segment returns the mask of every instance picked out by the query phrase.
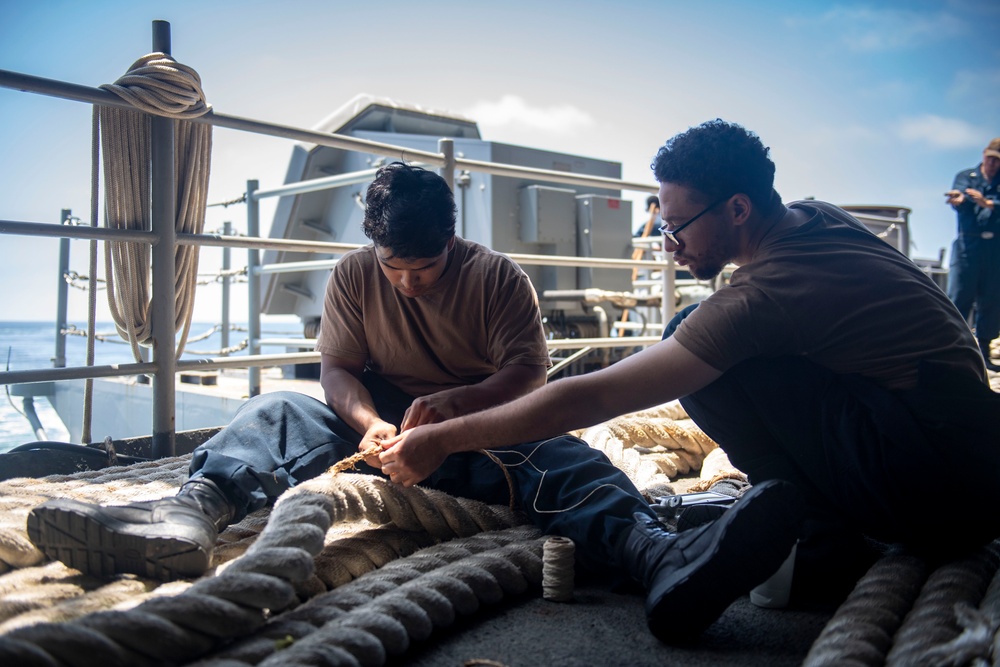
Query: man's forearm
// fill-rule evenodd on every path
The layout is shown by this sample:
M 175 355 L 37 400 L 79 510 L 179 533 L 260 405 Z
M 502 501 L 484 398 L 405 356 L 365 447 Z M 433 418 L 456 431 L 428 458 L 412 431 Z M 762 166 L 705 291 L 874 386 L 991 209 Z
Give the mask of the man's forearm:
M 497 448 L 554 437 L 573 429 L 595 424 L 615 416 L 612 410 L 593 405 L 585 388 L 585 376 L 568 378 L 541 388 L 508 403 L 432 425 L 436 435 L 449 444 L 450 453 L 488 448 Z M 567 391 L 569 384 L 576 384 L 575 391 Z
M 539 366 L 513 365 L 504 368 L 480 383 L 448 390 L 441 393 L 452 393 L 452 402 L 456 409 L 456 416 L 466 415 L 507 403 L 533 391 L 545 384 L 545 369 Z
M 722 373 L 702 361 L 671 338 L 600 371 L 558 380 L 505 405 L 437 425 L 447 427 L 442 440 L 451 451 L 492 447 L 499 447 L 539 440 L 596 424 L 620 415 L 669 401 L 701 389 L 717 379 Z M 467 442 L 462 445 L 455 444 L 457 437 Z
M 381 419 L 376 410 L 373 399 L 363 383 L 347 371 L 339 369 L 333 369 L 324 374 L 321 381 L 326 401 L 332 410 L 345 422 L 356 431 L 363 434 L 371 427 L 374 422 Z

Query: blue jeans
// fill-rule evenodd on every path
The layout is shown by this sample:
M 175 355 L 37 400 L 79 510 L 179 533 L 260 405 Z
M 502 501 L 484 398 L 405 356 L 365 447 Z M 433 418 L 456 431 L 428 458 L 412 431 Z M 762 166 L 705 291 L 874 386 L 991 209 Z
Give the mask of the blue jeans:
M 860 376 L 836 374 L 799 356 L 749 359 L 728 370 L 712 384 L 680 400 L 690 417 L 725 450 L 732 463 L 756 482 L 781 478 L 798 486 L 817 521 L 828 523 L 830 518 L 883 542 L 903 542 L 922 549 L 936 551 L 941 545 L 957 548 L 985 543 L 1000 534 L 1000 396 L 983 383 L 961 379 L 942 365 L 926 362 L 920 366 L 920 386 L 908 391 L 889 391 Z M 671 334 L 692 308 L 684 310 L 665 328 L 665 337 Z
M 237 504 L 236 520 L 260 508 L 291 486 L 320 475 L 336 462 L 357 452 L 362 436 L 344 423 L 325 403 L 295 392 L 276 392 L 255 397 L 242 406 L 229 426 L 194 451 L 189 476 L 206 476 L 218 484 Z M 613 564 L 618 539 L 634 524 L 634 512 L 655 516 L 631 481 L 601 453 L 575 437 L 561 436 L 549 440 L 493 450 L 512 477 L 516 504 L 543 533 L 568 537 L 575 542 L 581 562 L 592 567 Z M 508 504 L 512 498 L 503 470 L 480 451 L 452 454 L 421 486 L 492 504 Z M 404 412 L 413 399 L 374 374 L 366 373 L 363 379 L 382 418 L 399 426 Z M 357 467 L 362 473 L 382 475 L 380 471 L 363 463 Z

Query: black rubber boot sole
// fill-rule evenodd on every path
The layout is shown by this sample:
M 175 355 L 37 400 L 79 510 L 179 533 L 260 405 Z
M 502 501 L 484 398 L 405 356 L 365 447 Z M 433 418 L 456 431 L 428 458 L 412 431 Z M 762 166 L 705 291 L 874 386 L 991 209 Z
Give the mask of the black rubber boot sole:
M 647 595 L 646 610 L 650 631 L 663 642 L 676 645 L 692 643 L 720 616 L 731 603 L 776 572 L 787 557 L 798 536 L 802 515 L 801 505 L 795 488 L 785 482 L 766 482 L 751 489 L 715 523 L 704 530 L 701 540 L 715 541 L 689 563 L 672 571 L 662 573 L 651 585 Z
M 211 550 L 206 550 L 199 542 L 188 527 L 162 523 L 138 524 L 119 520 L 107 513 L 107 508 L 71 500 L 60 499 L 49 501 L 33 509 L 27 519 L 28 537 L 45 555 L 85 574 L 102 577 L 125 573 L 166 581 L 201 576 L 211 565 Z

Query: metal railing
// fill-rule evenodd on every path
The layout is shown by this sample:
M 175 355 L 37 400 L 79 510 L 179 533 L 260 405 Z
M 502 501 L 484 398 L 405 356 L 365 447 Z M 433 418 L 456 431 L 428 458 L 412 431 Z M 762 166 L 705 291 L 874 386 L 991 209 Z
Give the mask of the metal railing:
M 173 163 L 175 119 L 152 116 L 152 231 L 136 231 L 67 225 L 69 211 L 63 211 L 62 224 L 0 220 L 0 234 L 61 238 L 60 269 L 63 276 L 68 269 L 68 241 L 74 239 L 144 243 L 153 247 L 153 356 L 149 362 L 65 368 L 65 344 L 56 350 L 55 368 L 0 372 L 0 384 L 30 383 L 152 374 L 153 412 L 152 454 L 155 458 L 174 454 L 175 373 L 184 371 L 247 368 L 250 374 L 250 396 L 260 392 L 260 367 L 318 362 L 319 353 L 307 352 L 265 355 L 260 353 L 262 343 L 260 315 L 260 278 L 264 273 L 283 271 L 290 267 L 261 265 L 259 251 L 267 249 L 314 253 L 342 253 L 361 246 L 354 244 L 269 239 L 260 236 L 259 201 L 264 198 L 298 194 L 364 182 L 373 176 L 374 170 L 344 174 L 262 190 L 254 179 L 246 183 L 248 237 L 174 232 L 175 190 Z M 173 343 L 174 245 L 195 245 L 248 250 L 249 356 L 178 361 Z M 440 172 L 453 188 L 455 170 L 468 170 L 502 176 L 587 187 L 656 193 L 656 188 L 647 183 L 456 158 L 452 139 L 440 139 L 437 153 L 222 114 L 214 110 L 189 121 L 354 151 L 360 151 L 438 167 Z M 98 105 L 134 109 L 118 97 L 103 90 L 0 69 L 1 87 Z M 580 267 L 661 270 L 664 295 L 673 295 L 676 269 L 671 254 L 661 261 L 509 254 L 519 264 Z M 550 349 L 590 349 L 606 347 L 632 347 L 654 343 L 659 338 L 636 336 L 624 338 L 577 339 L 550 341 Z M 153 50 L 170 54 L 170 34 L 167 22 L 153 21 Z M 294 263 L 294 270 L 327 270 L 337 260 Z M 61 281 L 59 297 L 60 319 L 56 335 L 65 328 L 65 295 Z M 663 322 L 672 314 L 673 298 L 662 298 Z

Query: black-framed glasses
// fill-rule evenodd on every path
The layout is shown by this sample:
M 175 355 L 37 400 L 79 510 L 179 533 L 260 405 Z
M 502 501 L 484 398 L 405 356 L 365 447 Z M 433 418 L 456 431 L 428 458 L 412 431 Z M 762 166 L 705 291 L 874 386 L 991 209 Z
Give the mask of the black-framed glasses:
M 673 229 L 668 229 L 666 225 L 660 226 L 659 232 L 675 245 L 679 244 L 676 234 L 699 219 L 709 211 L 715 207 L 731 198 L 732 194 L 714 202 L 708 206 L 696 215 L 680 225 Z

